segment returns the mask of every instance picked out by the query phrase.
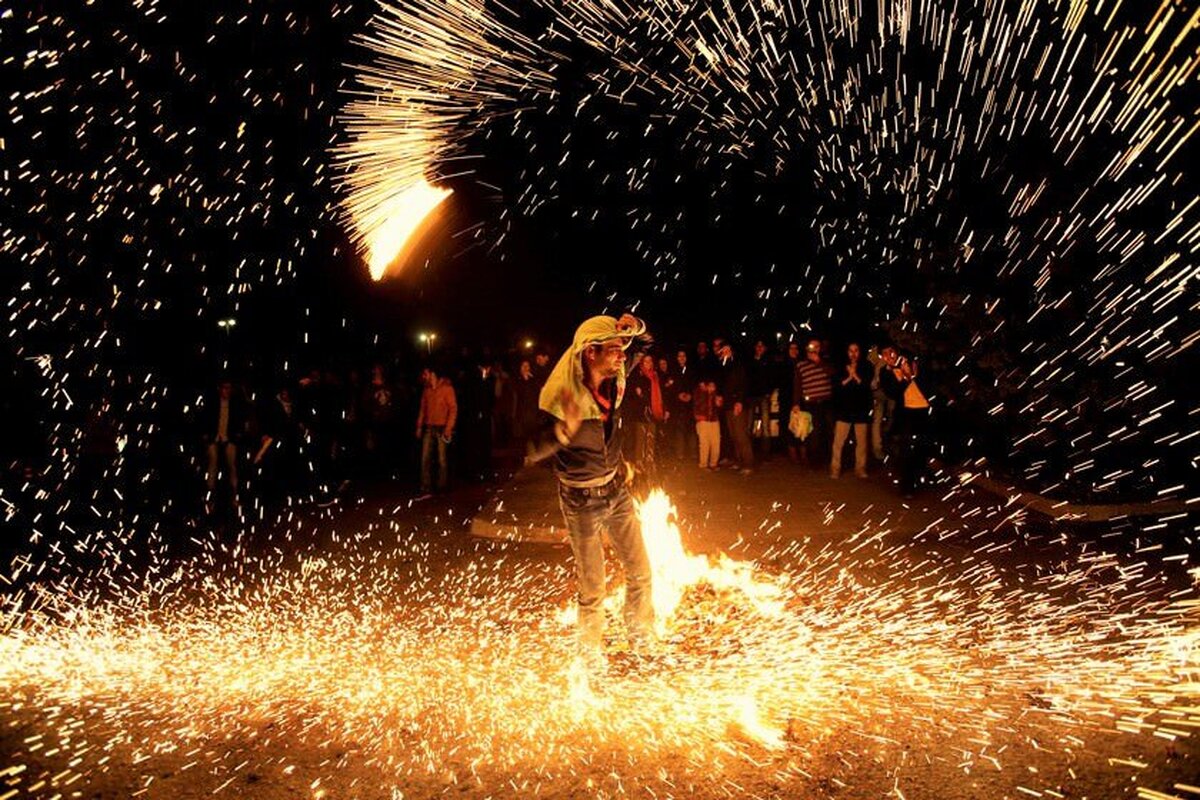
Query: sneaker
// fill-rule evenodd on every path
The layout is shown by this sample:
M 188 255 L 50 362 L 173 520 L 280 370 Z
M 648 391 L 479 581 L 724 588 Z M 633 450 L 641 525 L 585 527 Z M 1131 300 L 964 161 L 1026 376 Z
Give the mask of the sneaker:
M 745 475 L 751 475 L 754 473 L 754 469 L 750 467 L 744 467 L 739 470 L 740 474 Z
M 862 479 L 868 478 L 868 473 L 865 471 L 855 471 L 855 477 Z
M 829 474 L 830 479 L 835 480 L 841 479 L 840 478 L 840 473 L 831 471 Z

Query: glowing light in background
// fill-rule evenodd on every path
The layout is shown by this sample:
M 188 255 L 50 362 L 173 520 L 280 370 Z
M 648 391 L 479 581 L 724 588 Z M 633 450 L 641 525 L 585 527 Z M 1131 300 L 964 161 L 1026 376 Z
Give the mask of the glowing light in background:
M 372 278 L 377 281 L 383 278 L 391 264 L 402 266 L 410 254 L 413 236 L 425 220 L 452 194 L 452 190 L 434 186 L 424 180 L 402 191 L 380 207 L 379 214 L 386 219 L 371 232 L 368 242 L 368 264 Z

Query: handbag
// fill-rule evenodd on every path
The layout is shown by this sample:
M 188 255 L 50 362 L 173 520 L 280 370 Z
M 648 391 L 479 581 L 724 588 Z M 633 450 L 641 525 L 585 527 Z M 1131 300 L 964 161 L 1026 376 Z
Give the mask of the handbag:
M 791 412 L 789 419 L 788 430 L 797 438 L 803 441 L 813 432 L 813 419 L 811 413 L 795 407 Z

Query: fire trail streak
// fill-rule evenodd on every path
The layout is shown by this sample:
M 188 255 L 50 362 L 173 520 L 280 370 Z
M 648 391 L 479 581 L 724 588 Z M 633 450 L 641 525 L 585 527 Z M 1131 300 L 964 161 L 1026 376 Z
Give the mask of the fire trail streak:
M 1014 586 L 985 560 L 914 564 L 879 534 L 802 555 L 782 574 L 768 574 L 750 564 L 685 554 L 668 499 L 656 492 L 640 509 L 657 581 L 674 586 L 654 597 L 680 663 L 615 674 L 602 694 L 580 690 L 571 653 L 571 633 L 554 614 L 556 588 L 566 584 L 565 572 L 479 559 L 439 577 L 421 568 L 419 552 L 358 547 L 290 565 L 244 564 L 229 577 L 177 574 L 152 589 L 107 603 L 80 604 L 74 594 L 44 587 L 31 611 L 5 613 L 0 646 L 0 706 L 15 714 L 30 704 L 43 712 L 46 725 L 63 732 L 59 747 L 74 757 L 55 785 L 90 780 L 122 746 L 141 752 L 213 752 L 225 742 L 260 736 L 299 743 L 354 743 L 385 782 L 452 773 L 484 793 L 510 780 L 594 777 L 596 754 L 618 752 L 627 769 L 671 756 L 677 772 L 644 779 L 660 791 L 746 761 L 798 780 L 812 762 L 832 750 L 852 770 L 864 752 L 838 744 L 846 735 L 874 745 L 907 743 L 928 758 L 948 749 L 963 763 L 1000 766 L 1004 748 L 992 745 L 1014 730 L 1030 732 L 1065 757 L 1105 729 L 1182 740 L 1200 725 L 1200 630 L 1194 593 L 1152 602 L 1133 584 L 1108 588 L 1095 578 L 1115 565 L 1101 554 L 1080 568 Z

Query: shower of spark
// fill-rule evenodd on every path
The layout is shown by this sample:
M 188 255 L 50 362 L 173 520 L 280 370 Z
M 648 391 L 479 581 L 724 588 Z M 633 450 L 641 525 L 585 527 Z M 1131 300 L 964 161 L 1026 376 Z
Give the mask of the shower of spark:
M 567 205 L 563 218 L 627 229 L 653 291 L 666 291 L 690 270 L 712 267 L 684 262 L 690 229 L 720 226 L 742 206 L 767 204 L 754 216 L 795 232 L 768 253 L 745 321 L 782 317 L 818 325 L 844 296 L 857 295 L 897 324 L 899 338 L 947 332 L 953 348 L 945 367 L 964 373 L 957 389 L 1016 428 L 1011 449 L 1031 478 L 1050 488 L 1079 485 L 1086 491 L 1180 497 L 1184 488 L 1171 476 L 1200 459 L 1187 419 L 1196 412 L 1166 394 L 1164 367 L 1200 341 L 1200 308 L 1191 301 L 1200 271 L 1194 258 L 1200 215 L 1187 166 L 1195 161 L 1194 92 L 1200 12 L 1174 0 L 1151 5 L 1060 0 L 950 5 L 924 0 L 880 0 L 873 9 L 840 0 L 725 3 L 718 8 L 682 0 L 533 0 L 517 5 L 417 3 L 382 7 L 366 43 L 375 56 L 346 115 L 354 149 L 340 149 L 349 189 L 349 214 L 361 242 L 370 242 L 381 198 L 435 169 L 475 173 L 491 142 L 506 137 L 523 157 L 486 171 L 488 189 L 499 171 L 505 208 L 493 222 L 501 242 L 517 217 Z M 1166 454 L 1134 471 L 1112 454 L 1141 440 L 1161 443 Z M 772 180 L 800 171 L 812 205 L 792 202 L 793 191 L 771 192 Z M 756 188 L 754 203 L 727 178 L 743 164 Z M 1069 390 L 1087 379 L 1109 387 L 1087 401 Z M 539 124 L 564 118 L 576 120 L 562 135 L 539 133 Z M 689 190 L 698 174 L 709 176 L 702 211 Z M 422 131 L 419 148 L 392 132 Z M 1047 444 L 1065 453 L 1051 463 L 1043 454 Z M 917 277 L 936 276 L 934 297 Z
M 980 555 L 944 563 L 914 562 L 882 532 L 814 550 L 791 544 L 772 558 L 790 564 L 784 575 L 725 557 L 698 571 L 668 517 L 667 497 L 655 494 L 641 509 L 656 575 L 680 575 L 678 604 L 663 623 L 675 661 L 614 673 L 598 693 L 577 684 L 570 628 L 554 617 L 566 570 L 480 558 L 440 576 L 422 568 L 424 545 L 410 541 L 388 550 L 365 538 L 342 550 L 260 562 L 240 558 L 223 578 L 181 570 L 147 591 L 112 586 L 115 598 L 85 602 L 45 586 L 0 618 L 0 678 L 6 715 L 41 708 L 71 766 L 52 779 L 49 789 L 66 787 L 141 751 L 212 754 L 219 743 L 264 737 L 337 750 L 353 745 L 384 783 L 448 774 L 477 792 L 527 780 L 579 783 L 610 768 L 657 791 L 750 761 L 785 780 L 801 780 L 821 757 L 839 757 L 852 772 L 870 747 L 908 742 L 916 758 L 936 758 L 948 748 L 961 763 L 1001 768 L 1009 736 L 1035 736 L 1069 762 L 1072 752 L 1112 730 L 1182 741 L 1200 724 L 1200 634 L 1194 593 L 1150 601 L 1136 583 L 1101 583 L 1095 577 L 1120 565 L 1099 552 L 1075 569 L 1013 582 Z M 15 757 L 17 766 L 38 755 L 40 737 Z M 228 766 L 220 758 L 205 766 L 220 780 Z M 620 766 L 596 755 L 616 749 Z

